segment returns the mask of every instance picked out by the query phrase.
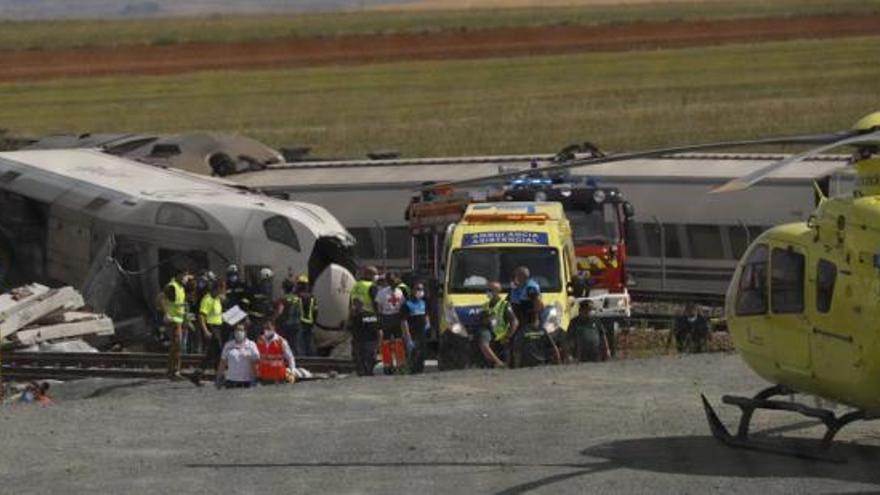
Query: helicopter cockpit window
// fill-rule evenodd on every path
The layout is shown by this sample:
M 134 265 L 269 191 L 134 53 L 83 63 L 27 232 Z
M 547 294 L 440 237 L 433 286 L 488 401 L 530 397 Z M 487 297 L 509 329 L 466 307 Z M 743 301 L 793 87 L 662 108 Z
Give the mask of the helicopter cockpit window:
M 282 216 L 274 216 L 264 221 L 264 229 L 268 239 L 288 246 L 296 251 L 300 251 L 300 246 L 298 238 L 295 232 L 286 218 Z
M 737 315 L 742 316 L 766 314 L 768 307 L 767 299 L 768 259 L 768 249 L 766 245 L 758 245 L 752 251 L 745 262 L 739 282 L 738 293 L 735 306 Z
M 836 281 L 837 270 L 835 264 L 823 259 L 819 259 L 817 266 L 816 293 L 816 303 L 817 311 L 821 313 L 827 313 L 830 311 L 832 302 L 834 289 Z
M 792 313 L 799 313 L 804 311 L 804 275 L 805 259 L 802 254 L 790 250 L 780 249 L 773 249 L 771 261 L 771 306 L 772 312 L 777 314 Z

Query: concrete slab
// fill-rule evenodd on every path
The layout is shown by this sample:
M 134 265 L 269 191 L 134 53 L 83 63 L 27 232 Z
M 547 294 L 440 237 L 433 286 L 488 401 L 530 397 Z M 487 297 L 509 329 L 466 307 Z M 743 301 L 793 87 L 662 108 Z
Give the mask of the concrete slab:
M 11 337 L 20 344 L 27 346 L 47 342 L 89 335 L 105 336 L 114 334 L 114 325 L 111 319 L 103 315 L 86 315 L 86 317 L 76 321 L 51 325 L 45 325 L 30 329 L 19 330 Z
M 84 302 L 80 293 L 71 287 L 63 287 L 58 289 L 52 289 L 44 293 L 29 297 L 6 309 L 0 316 L 0 340 L 54 312 L 61 310 L 74 310 L 83 306 Z

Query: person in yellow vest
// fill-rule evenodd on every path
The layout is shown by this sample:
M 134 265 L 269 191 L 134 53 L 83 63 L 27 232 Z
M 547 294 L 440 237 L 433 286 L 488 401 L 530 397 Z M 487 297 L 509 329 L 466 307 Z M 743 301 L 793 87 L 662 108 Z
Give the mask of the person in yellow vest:
M 300 308 L 300 325 L 294 343 L 294 350 L 297 355 L 302 356 L 312 356 L 316 355 L 313 331 L 317 315 L 318 309 L 315 297 L 311 294 L 309 286 L 309 278 L 305 275 L 300 275 L 296 281 L 296 287 L 295 291 L 299 298 Z
M 194 375 L 192 376 L 192 380 L 197 386 L 201 386 L 201 376 L 209 369 L 216 371 L 218 367 L 221 353 L 225 343 L 223 337 L 223 308 L 222 301 L 223 287 L 221 283 L 215 280 L 211 284 L 210 290 L 203 295 L 199 304 L 198 327 L 202 334 L 205 350 L 205 355 Z
M 501 294 L 502 288 L 500 282 L 494 281 L 487 284 L 487 293 L 489 300 L 482 307 L 482 323 L 478 337 L 478 345 L 487 363 L 497 367 L 507 367 L 505 360 L 500 359 L 496 351 L 506 350 L 506 361 L 510 364 L 510 355 L 509 346 L 511 336 L 516 333 L 519 323 L 509 303 Z
M 165 287 L 163 294 L 163 308 L 166 326 L 168 330 L 170 341 L 168 364 L 168 375 L 171 380 L 179 380 L 183 378 L 180 373 L 181 365 L 181 346 L 183 327 L 187 311 L 186 292 L 184 286 L 189 273 L 184 269 L 178 269 L 174 277 Z

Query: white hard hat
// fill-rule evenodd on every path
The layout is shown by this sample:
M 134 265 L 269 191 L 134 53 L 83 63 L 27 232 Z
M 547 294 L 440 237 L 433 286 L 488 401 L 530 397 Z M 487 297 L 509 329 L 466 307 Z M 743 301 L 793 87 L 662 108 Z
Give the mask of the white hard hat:
M 262 268 L 260 271 L 260 279 L 264 280 L 272 278 L 274 275 L 271 269 L 269 268 Z
M 235 264 L 230 264 L 227 268 L 227 273 L 238 273 L 239 269 L 237 265 Z

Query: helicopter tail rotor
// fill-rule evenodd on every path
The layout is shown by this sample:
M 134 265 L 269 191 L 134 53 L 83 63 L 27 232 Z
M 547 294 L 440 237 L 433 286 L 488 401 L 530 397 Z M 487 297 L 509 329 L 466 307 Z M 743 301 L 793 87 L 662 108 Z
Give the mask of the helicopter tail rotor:
M 732 435 L 721 421 L 706 397 L 701 395 L 702 402 L 713 437 L 730 447 L 747 449 L 796 457 L 831 462 L 846 462 L 844 458 L 835 455 L 830 450 L 834 437 L 845 426 L 854 421 L 872 419 L 862 410 L 853 411 L 838 417 L 830 410 L 811 407 L 794 402 L 769 399 L 775 396 L 793 394 L 791 390 L 779 385 L 775 385 L 760 392 L 753 397 L 723 396 L 722 401 L 727 404 L 734 405 L 740 408 L 741 415 L 737 433 Z M 820 420 L 826 427 L 826 432 L 818 446 L 811 442 L 788 440 L 775 442 L 764 439 L 756 439 L 748 434 L 753 413 L 759 409 L 789 411 Z

